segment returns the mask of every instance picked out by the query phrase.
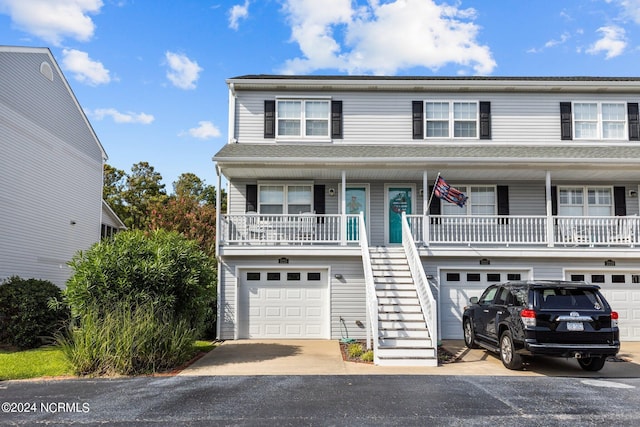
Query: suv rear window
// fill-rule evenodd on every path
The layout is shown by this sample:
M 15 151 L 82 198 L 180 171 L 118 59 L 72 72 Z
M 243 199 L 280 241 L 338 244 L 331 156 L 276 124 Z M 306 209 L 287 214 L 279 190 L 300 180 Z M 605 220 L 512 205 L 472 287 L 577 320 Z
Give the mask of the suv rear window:
M 550 310 L 557 309 L 565 309 L 570 310 L 574 309 L 591 310 L 603 310 L 604 307 L 596 291 L 591 289 L 571 288 L 549 288 L 539 290 L 539 305 L 540 309 L 546 309 Z

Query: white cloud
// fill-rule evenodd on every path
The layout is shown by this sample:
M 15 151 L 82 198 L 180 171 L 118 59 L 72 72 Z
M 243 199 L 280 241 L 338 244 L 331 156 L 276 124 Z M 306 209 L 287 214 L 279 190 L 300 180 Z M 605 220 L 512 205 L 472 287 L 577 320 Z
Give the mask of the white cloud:
M 148 124 L 152 123 L 155 119 L 153 115 L 148 114 L 144 113 L 134 113 L 132 112 L 122 113 L 113 108 L 108 108 L 104 109 L 97 109 L 92 112 L 88 114 L 97 120 L 102 120 L 106 117 L 111 117 L 115 123 L 125 123 Z
M 69 37 L 81 41 L 89 41 L 94 34 L 95 24 L 88 15 L 98 13 L 103 5 L 102 0 L 0 0 L 0 12 L 9 15 L 17 27 L 46 41 L 56 46 L 60 46 L 64 38 Z
M 439 5 L 432 0 L 399 0 L 382 2 L 373 0 L 364 5 L 358 5 L 350 0 L 328 0 L 321 2 L 313 0 L 285 0 L 284 10 L 292 30 L 292 41 L 298 43 L 303 56 L 287 61 L 282 72 L 296 74 L 309 73 L 319 69 L 335 68 L 350 73 L 396 74 L 398 69 L 419 66 L 427 67 L 435 70 L 448 64 L 455 64 L 472 69 L 475 74 L 490 74 L 496 65 L 489 48 L 476 42 L 479 27 L 472 22 L 475 17 L 475 9 L 463 9 L 445 4 Z M 338 40 L 337 35 L 343 35 L 343 40 Z
M 196 62 L 189 59 L 186 55 L 170 52 L 166 52 L 165 56 L 169 67 L 167 74 L 167 78 L 177 87 L 183 89 L 195 89 L 200 72 L 204 70 Z
M 240 5 L 234 5 L 229 11 L 229 28 L 236 30 L 238 30 L 239 26 L 239 21 L 248 17 L 249 13 L 248 9 L 249 5 L 249 0 L 245 0 L 244 4 Z
M 640 0 L 607 0 L 607 2 L 614 2 L 619 4 L 623 10 L 623 16 L 632 20 L 636 23 L 640 25 Z
M 212 122 L 208 121 L 198 121 L 198 127 L 192 128 L 188 130 L 187 134 L 195 138 L 202 139 L 208 139 L 218 137 L 222 134 L 220 131 Z M 183 131 L 180 136 L 186 135 Z
M 99 62 L 90 59 L 88 53 L 73 49 L 64 49 L 62 63 L 64 68 L 72 72 L 76 80 L 94 86 L 102 84 L 106 84 L 111 81 L 110 72 Z
M 610 59 L 622 54 L 627 45 L 625 38 L 625 31 L 623 28 L 616 26 L 606 26 L 598 29 L 597 31 L 602 34 L 602 38 L 595 42 L 586 52 L 590 54 L 595 55 L 604 52 L 606 53 L 605 58 Z

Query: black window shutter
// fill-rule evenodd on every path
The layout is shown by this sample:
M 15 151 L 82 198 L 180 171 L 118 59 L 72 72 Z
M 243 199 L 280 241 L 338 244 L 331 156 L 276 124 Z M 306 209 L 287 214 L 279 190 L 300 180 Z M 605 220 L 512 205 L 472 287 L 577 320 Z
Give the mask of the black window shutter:
M 313 196 L 314 200 L 314 210 L 316 214 L 322 215 L 326 213 L 325 204 L 325 185 L 314 185 L 314 192 Z
M 479 102 L 480 117 L 480 139 L 491 139 L 491 113 L 490 102 Z
M 499 185 L 497 188 L 497 205 L 498 215 L 509 215 L 509 195 L 508 186 Z
M 572 121 L 571 102 L 560 102 L 560 108 L 561 130 L 561 140 L 572 140 Z
M 622 186 L 618 187 L 614 187 L 614 211 L 616 216 L 626 216 L 626 188 Z
M 253 184 L 247 184 L 246 187 L 246 203 L 245 212 L 257 212 L 257 185 Z
M 429 185 L 429 194 L 424 196 L 427 197 L 431 197 L 431 202 L 429 208 L 429 213 L 432 215 L 441 215 L 441 199 L 438 198 L 434 196 L 432 198 L 431 196 L 433 193 L 433 185 Z
M 639 103 L 628 103 L 628 125 L 629 141 L 636 141 L 640 140 L 640 126 L 639 107 Z
M 557 187 L 552 185 L 551 189 L 551 193 L 552 211 L 552 215 L 557 217 L 558 213 L 558 208 L 557 191 Z
M 331 101 L 331 137 L 334 139 L 343 139 L 343 128 L 342 124 L 343 122 L 342 105 L 342 101 Z
M 276 133 L 275 130 L 275 118 L 276 100 L 264 100 L 264 138 L 275 138 Z
M 424 118 L 423 111 L 424 105 L 423 101 L 412 101 L 412 110 L 413 132 L 413 139 L 424 139 L 424 133 L 423 129 L 424 123 Z

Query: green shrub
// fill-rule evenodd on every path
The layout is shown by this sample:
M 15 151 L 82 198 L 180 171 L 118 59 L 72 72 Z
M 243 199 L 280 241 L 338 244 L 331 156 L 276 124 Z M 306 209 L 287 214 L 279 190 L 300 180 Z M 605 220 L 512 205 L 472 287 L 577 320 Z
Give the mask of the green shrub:
M 350 358 L 358 358 L 362 355 L 364 351 L 362 345 L 359 343 L 352 343 L 354 344 L 350 344 L 347 348 L 347 352 Z
M 81 375 L 93 375 L 114 374 L 131 375 L 158 372 L 178 366 L 188 360 L 193 353 L 193 344 L 196 338 L 196 331 L 183 319 L 178 319 L 168 310 L 150 303 L 131 307 L 128 303 L 120 303 L 102 314 L 100 310 L 89 310 L 79 318 L 77 325 L 72 326 L 66 334 L 57 336 L 63 352 L 72 365 L 75 373 Z
M 374 354 L 373 350 L 368 350 L 361 355 L 361 360 L 365 362 L 373 362 L 374 358 Z
M 95 310 L 104 311 L 121 304 L 135 306 L 150 304 L 160 307 L 178 321 L 185 320 L 190 328 L 202 331 L 205 320 L 210 313 L 210 308 L 215 297 L 215 274 L 213 260 L 199 248 L 197 242 L 189 240 L 177 233 L 159 230 L 146 233 L 140 230 L 117 233 L 113 239 L 100 241 L 87 251 L 76 254 L 70 263 L 74 273 L 68 282 L 64 295 L 75 316 L 93 315 Z
M 69 311 L 64 307 L 50 305 L 50 300 L 61 300 L 61 290 L 54 284 L 48 281 L 36 279 L 24 279 L 14 276 L 0 284 L 0 343 L 7 344 L 25 349 L 37 347 L 50 341 L 55 333 L 69 320 Z

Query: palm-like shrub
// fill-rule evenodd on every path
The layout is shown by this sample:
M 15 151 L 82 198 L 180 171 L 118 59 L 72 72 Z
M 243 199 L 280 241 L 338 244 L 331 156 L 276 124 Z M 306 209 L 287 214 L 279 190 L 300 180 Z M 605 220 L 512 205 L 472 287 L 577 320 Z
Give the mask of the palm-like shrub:
M 66 334 L 58 336 L 58 341 L 78 374 L 102 374 L 109 373 L 130 374 L 163 370 L 183 363 L 190 353 L 193 342 L 204 328 L 215 296 L 215 274 L 212 261 L 199 247 L 197 242 L 189 240 L 175 232 L 157 230 L 152 232 L 130 231 L 118 233 L 113 239 L 100 242 L 87 251 L 78 253 L 70 263 L 75 272 L 68 281 L 64 296 L 72 311 L 75 323 Z

